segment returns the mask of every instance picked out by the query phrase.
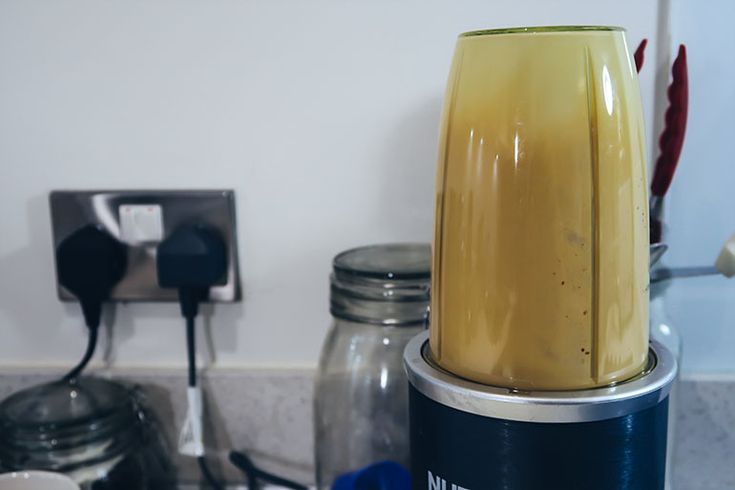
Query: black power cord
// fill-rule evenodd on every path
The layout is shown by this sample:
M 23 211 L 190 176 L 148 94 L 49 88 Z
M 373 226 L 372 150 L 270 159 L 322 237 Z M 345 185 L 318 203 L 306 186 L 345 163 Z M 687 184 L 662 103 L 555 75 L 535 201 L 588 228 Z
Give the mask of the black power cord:
M 112 290 L 124 275 L 127 263 L 127 251 L 126 246 L 96 225 L 87 225 L 77 230 L 67 237 L 57 246 L 56 255 L 58 282 L 79 300 L 88 330 L 88 340 L 85 352 L 79 363 L 62 378 L 65 380 L 72 380 L 78 377 L 92 358 L 96 349 L 103 302 L 107 300 Z
M 173 232 L 171 236 L 159 244 L 157 255 L 157 266 L 158 280 L 161 287 L 178 289 L 181 313 L 186 320 L 187 355 L 188 363 L 188 386 L 194 389 L 197 385 L 195 317 L 198 315 L 199 303 L 208 299 L 209 289 L 214 285 L 223 284 L 226 279 L 227 259 L 225 243 L 215 231 L 199 225 L 192 225 L 179 228 Z M 233 450 L 230 454 L 230 461 L 246 474 L 249 490 L 257 490 L 259 479 L 297 490 L 306 490 L 307 487 L 259 469 L 252 462 L 245 454 Z M 204 457 L 199 455 L 197 461 L 205 481 L 216 490 L 222 490 L 223 486 L 218 483 L 210 470 Z
M 260 479 L 275 485 L 298 490 L 308 490 L 307 486 L 300 484 L 260 469 L 254 464 L 246 454 L 236 451 L 230 451 L 229 458 L 231 463 L 240 469 L 248 477 L 248 489 L 252 488 L 257 489 L 258 485 L 257 481 Z
M 211 472 L 208 466 L 204 457 L 198 457 L 197 460 L 200 470 L 206 482 L 215 490 L 224 490 L 224 487 L 219 484 L 214 476 Z
M 196 388 L 198 378 L 196 364 L 195 321 L 195 317 L 186 317 L 187 348 L 188 366 L 188 386 L 192 388 Z M 224 490 L 223 486 L 219 484 L 210 470 L 204 456 L 198 456 L 197 461 L 201 472 L 206 482 L 215 490 Z
M 165 240 L 159 244 L 157 254 L 157 268 L 158 280 L 161 287 L 177 289 L 181 311 L 186 321 L 187 356 L 188 366 L 188 386 L 196 389 L 198 382 L 196 359 L 196 340 L 195 321 L 199 308 L 199 303 L 207 299 L 210 287 L 222 283 L 226 276 L 226 247 L 223 240 L 214 230 L 197 225 L 179 227 Z M 224 490 L 223 486 L 219 484 L 210 470 L 204 456 L 197 456 L 198 465 L 207 484 L 216 490 Z
M 188 387 L 196 387 L 197 381 L 196 354 L 196 342 L 195 319 L 186 317 L 186 333 L 188 369 Z
M 92 358 L 96 349 L 99 326 L 92 328 L 91 326 L 88 330 L 88 340 L 85 352 L 82 358 L 76 366 L 64 375 L 62 379 L 67 381 L 77 379 Z

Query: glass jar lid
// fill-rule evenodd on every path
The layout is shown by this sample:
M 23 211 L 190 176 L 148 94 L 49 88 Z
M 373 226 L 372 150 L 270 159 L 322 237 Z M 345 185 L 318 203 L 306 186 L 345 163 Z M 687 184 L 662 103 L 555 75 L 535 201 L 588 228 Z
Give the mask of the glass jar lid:
M 73 381 L 57 381 L 31 387 L 14 394 L 0 403 L 0 465 L 9 470 L 30 468 L 64 471 L 102 461 L 109 460 L 128 450 L 138 438 L 139 416 L 138 401 L 133 391 L 118 383 L 101 379 L 84 377 Z
M 85 377 L 73 382 L 57 381 L 36 386 L 18 392 L 0 402 L 0 471 L 44 470 L 65 473 L 84 489 L 175 489 L 175 472 L 169 460 L 167 446 L 154 413 L 148 409 L 144 390 L 137 386 L 94 378 Z
M 361 247 L 345 251 L 339 254 L 334 258 L 333 265 L 336 274 L 364 278 L 381 279 L 385 281 L 397 280 L 423 279 L 427 282 L 430 278 L 431 252 L 429 244 L 386 244 Z
M 72 382 L 60 381 L 34 386 L 16 393 L 0 403 L 0 425 L 20 429 L 30 429 L 35 432 L 55 431 L 70 427 L 84 425 L 117 416 L 123 416 L 130 413 L 132 401 L 129 391 L 121 384 L 101 379 L 84 377 Z
M 338 254 L 333 261 L 333 271 L 331 278 L 330 310 L 333 316 L 350 321 L 383 325 L 413 325 L 427 322 L 430 285 L 431 251 L 429 244 L 405 243 L 407 244 L 387 244 L 367 246 L 353 249 Z

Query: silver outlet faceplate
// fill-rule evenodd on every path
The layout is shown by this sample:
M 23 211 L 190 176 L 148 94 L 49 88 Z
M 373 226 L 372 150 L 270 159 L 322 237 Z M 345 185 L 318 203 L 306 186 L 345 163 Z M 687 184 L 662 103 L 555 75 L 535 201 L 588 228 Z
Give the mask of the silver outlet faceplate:
M 92 224 L 100 226 L 128 246 L 128 264 L 125 276 L 112 292 L 110 300 L 123 302 L 136 301 L 152 302 L 159 301 L 177 301 L 177 291 L 169 289 L 163 289 L 158 286 L 156 270 L 156 241 L 127 241 L 122 237 L 120 213 L 121 208 L 130 205 L 147 205 L 160 208 L 162 220 L 162 238 L 166 237 L 181 224 L 204 224 L 217 230 L 226 241 L 228 253 L 227 283 L 210 289 L 210 301 L 221 302 L 231 302 L 240 300 L 240 280 L 238 271 L 234 190 L 152 191 L 54 191 L 50 193 L 50 203 L 54 250 L 64 238 L 85 225 Z M 73 296 L 57 282 L 58 295 L 61 300 L 74 300 Z

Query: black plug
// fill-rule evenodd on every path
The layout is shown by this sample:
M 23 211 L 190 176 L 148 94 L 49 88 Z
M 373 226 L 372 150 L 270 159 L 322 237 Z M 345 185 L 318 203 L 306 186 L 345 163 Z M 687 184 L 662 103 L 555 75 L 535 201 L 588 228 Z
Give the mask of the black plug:
M 65 238 L 56 248 L 56 257 L 58 281 L 79 300 L 89 332 L 88 346 L 83 358 L 77 366 L 64 377 L 71 380 L 79 375 L 91 358 L 96 347 L 97 331 L 101 321 L 102 303 L 108 299 L 113 288 L 124 276 L 127 264 L 127 250 L 125 245 L 97 226 L 86 225 Z
M 225 242 L 215 230 L 201 226 L 185 226 L 177 229 L 159 245 L 157 253 L 157 269 L 159 285 L 165 288 L 178 288 L 182 314 L 186 318 L 187 336 L 187 348 L 189 375 L 189 387 L 193 388 L 197 386 L 195 344 L 194 319 L 197 315 L 199 301 L 206 300 L 211 286 L 226 284 L 227 262 L 227 252 Z M 284 487 L 300 490 L 306 490 L 307 487 L 259 469 L 252 462 L 245 454 L 232 451 L 229 459 L 248 476 L 249 488 L 257 489 L 258 479 L 262 479 Z M 203 478 L 215 489 L 223 489 L 211 472 L 203 455 L 197 457 Z
M 226 284 L 227 260 L 227 249 L 224 241 L 217 231 L 202 225 L 185 225 L 177 229 L 158 246 L 157 255 L 157 274 L 160 287 L 178 289 L 182 314 L 187 318 L 193 318 L 197 315 L 199 302 L 207 300 L 211 286 Z
M 163 288 L 178 288 L 181 311 L 186 320 L 187 353 L 188 361 L 188 383 L 190 389 L 196 389 L 197 383 L 195 336 L 195 320 L 200 302 L 208 299 L 209 291 L 212 286 L 226 283 L 227 275 L 227 249 L 224 240 L 215 230 L 202 225 L 186 225 L 178 228 L 157 247 L 157 272 L 159 285 Z M 223 486 L 218 483 L 209 468 L 203 455 L 203 441 L 197 443 L 202 446 L 202 452 L 193 451 L 197 458 L 204 479 L 216 490 L 223 490 Z M 192 419 L 201 418 L 201 412 L 197 413 L 197 409 L 190 404 L 189 409 Z
M 108 299 L 112 290 L 124 275 L 127 263 L 126 246 L 106 232 L 93 225 L 88 225 L 79 229 L 64 239 L 58 246 L 56 250 L 57 271 L 59 283 L 77 297 L 81 304 L 87 326 L 95 329 L 100 323 L 102 303 Z
M 227 268 L 226 244 L 220 235 L 214 230 L 202 225 L 185 225 L 177 229 L 157 247 L 157 272 L 159 285 L 164 288 L 177 288 L 181 311 L 186 320 L 187 348 L 189 371 L 189 387 L 196 387 L 195 337 L 194 322 L 198 313 L 199 303 L 208 299 L 209 290 L 212 286 L 225 283 Z

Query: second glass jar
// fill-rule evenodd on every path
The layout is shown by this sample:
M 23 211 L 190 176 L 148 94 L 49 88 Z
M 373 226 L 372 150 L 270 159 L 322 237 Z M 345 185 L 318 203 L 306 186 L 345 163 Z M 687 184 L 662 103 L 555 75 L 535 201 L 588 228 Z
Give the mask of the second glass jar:
M 327 489 L 342 475 L 382 461 L 394 461 L 408 468 L 409 449 L 408 416 L 408 388 L 402 360 L 405 345 L 414 336 L 425 328 L 428 314 L 430 271 L 430 246 L 425 244 L 396 244 L 364 247 L 347 251 L 335 257 L 331 279 L 330 308 L 334 320 L 323 346 L 316 383 L 315 404 L 316 477 L 318 489 Z

